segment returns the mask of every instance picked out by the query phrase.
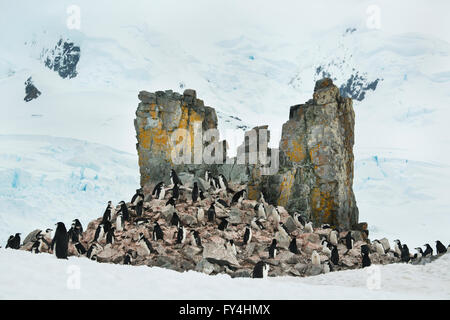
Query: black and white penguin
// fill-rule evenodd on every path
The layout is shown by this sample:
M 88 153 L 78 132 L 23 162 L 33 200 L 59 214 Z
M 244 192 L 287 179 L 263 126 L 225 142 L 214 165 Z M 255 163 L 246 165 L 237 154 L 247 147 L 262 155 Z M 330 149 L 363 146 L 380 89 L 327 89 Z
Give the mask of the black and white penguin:
M 371 260 L 369 256 L 369 252 L 367 251 L 363 252 L 362 253 L 362 266 L 363 268 L 371 266 Z
M 329 257 L 331 257 L 331 251 L 332 245 L 326 240 L 322 240 L 321 245 L 322 243 L 322 253 L 323 253 Z
M 199 247 L 202 247 L 202 244 L 199 232 L 195 230 L 192 230 L 191 233 L 191 238 L 192 236 L 191 243 L 193 246 L 194 244 Z
M 223 207 L 223 208 L 227 208 L 229 207 L 228 203 L 224 200 L 219 198 L 220 199 L 218 199 L 215 201 Z
M 166 207 L 170 205 L 170 206 L 175 207 L 176 203 L 175 204 L 175 200 L 172 196 L 166 203 L 165 205 Z
M 200 199 L 203 200 L 207 197 L 204 196 L 203 190 L 200 189 L 199 192 Z
M 174 185 L 183 185 L 177 174 L 174 169 L 171 169 L 170 180 L 171 180 L 171 184 Z
M 257 203 L 254 208 L 255 214 L 256 212 L 257 217 L 265 219 L 267 218 L 265 207 L 264 207 L 263 203 Z
M 423 254 L 424 257 L 431 256 L 433 255 L 433 251 L 432 247 L 428 244 L 423 245 L 426 247 L 426 248 Z
M 281 216 L 277 207 L 275 206 L 270 206 L 271 214 L 271 215 L 273 222 L 274 230 L 276 227 L 277 229 L 279 225 L 281 220 Z
M 145 251 L 147 256 L 154 252 L 154 250 L 149 240 L 146 238 L 145 237 L 143 233 L 140 233 L 139 236 L 139 240 L 138 238 L 137 244 L 141 246 Z
M 234 241 L 233 239 L 228 239 L 230 240 L 227 240 L 225 244 L 225 248 L 229 251 L 235 256 L 237 255 L 237 251 L 235 246 Z
M 397 240 L 394 240 L 394 253 L 398 256 L 396 257 L 400 257 L 402 253 L 402 245 L 400 240 L 399 239 L 395 239 Z
M 129 221 L 129 212 L 125 202 L 123 201 L 122 201 L 118 204 L 120 204 L 120 212 L 122 213 L 123 221 Z
M 410 260 L 410 254 L 409 249 L 406 244 L 404 244 L 402 245 L 401 260 L 404 262 L 409 262 Z
M 171 220 L 171 224 L 172 226 L 176 226 L 177 228 L 180 227 L 181 223 L 181 221 L 177 213 L 178 212 L 173 212 L 173 214 Z
M 118 212 L 116 216 L 116 220 L 115 227 L 117 231 L 123 231 L 123 225 L 124 221 L 123 220 L 123 216 L 121 212 Z
M 164 234 L 160 226 L 157 222 L 155 222 L 153 230 L 152 237 L 154 241 L 160 240 L 164 240 Z
M 254 266 L 252 277 L 255 278 L 267 278 L 269 270 L 269 265 L 263 261 L 258 261 L 260 262 L 256 263 L 255 268 Z
M 244 245 L 246 245 L 251 242 L 252 236 L 252 231 L 250 225 L 247 224 L 246 229 L 245 227 L 244 238 Z
M 106 208 L 102 218 L 102 223 L 103 223 L 107 221 L 111 221 L 111 212 L 113 208 L 112 203 L 111 201 L 108 201 L 107 208 Z
M 241 203 L 242 199 L 243 201 L 246 195 L 246 190 L 244 189 L 240 191 L 239 191 L 234 194 L 232 198 L 231 205 L 235 204 L 236 203 Z
M 186 237 L 186 230 L 184 226 L 179 226 L 177 232 L 177 238 L 176 243 L 179 244 L 184 244 Z
M 208 222 L 215 222 L 216 213 L 214 204 L 213 202 L 207 212 Z
M 45 239 L 46 238 L 50 238 L 51 240 L 52 236 L 53 229 L 49 228 L 48 228 L 43 232 L 42 233 Z M 83 230 L 81 227 L 81 232 L 82 234 Z M 74 221 L 77 220 L 76 218 Z
M 35 254 L 42 252 L 42 247 L 44 242 L 43 241 L 43 235 L 40 233 L 36 235 L 36 242 L 35 240 L 30 250 L 33 253 L 37 253 Z
M 370 251 L 369 246 L 364 244 L 363 246 L 362 244 L 360 248 L 361 252 L 362 255 L 367 253 L 368 255 Z
M 172 189 L 172 197 L 176 202 L 179 198 L 180 194 L 180 189 L 178 184 L 174 184 L 174 185 Z
M 74 219 L 72 222 L 72 226 L 75 230 L 79 231 L 78 232 L 80 236 L 83 232 L 83 228 L 81 223 L 78 219 Z M 46 229 L 51 231 L 53 230 L 50 229 Z
M 12 234 L 9 238 L 6 246 L 5 249 L 7 248 L 16 249 L 20 249 L 21 238 L 20 237 L 21 233 L 17 233 L 13 236 Z
M 220 189 L 220 185 L 219 180 L 217 177 L 212 177 L 211 181 L 213 188 L 213 189 L 218 190 Z
M 97 243 L 93 242 L 95 243 L 92 243 L 88 250 L 86 254 L 87 258 L 88 258 L 92 260 L 96 260 L 92 258 L 95 256 L 96 258 L 96 256 L 101 250 L 101 246 Z
M 318 251 L 314 250 L 312 251 L 311 260 L 312 264 L 316 266 L 320 266 L 321 264 L 320 255 L 316 252 Z
M 261 220 L 255 217 L 253 217 L 251 221 L 251 226 L 257 230 L 264 230 L 265 228 L 261 222 Z
M 199 197 L 199 190 L 197 182 L 194 182 L 194 185 L 192 191 L 192 201 L 193 203 L 197 202 L 197 201 Z
M 115 240 L 115 236 L 114 231 L 115 233 L 115 229 L 113 226 L 106 234 L 106 244 L 114 244 Z
M 353 247 L 354 243 L 354 239 L 351 234 L 351 231 L 348 231 L 348 232 L 344 238 L 345 239 L 345 243 L 347 250 L 351 250 Z
M 96 242 L 100 241 L 104 239 L 106 232 L 105 234 L 104 224 L 102 223 L 100 223 L 97 228 L 94 235 L 94 241 Z
M 376 252 L 380 255 L 384 255 L 385 253 L 384 247 L 380 241 L 379 240 L 375 240 L 374 239 L 373 244 L 375 247 Z
M 314 231 L 313 227 L 312 222 L 308 222 L 307 224 L 306 222 L 304 229 L 305 233 L 314 233 Z
M 414 259 L 418 259 L 422 257 L 423 256 L 423 252 L 422 248 L 418 247 L 414 249 L 418 252 L 416 253 L 415 253 L 413 257 Z
M 322 224 L 321 227 L 321 229 L 330 229 L 331 228 L 330 224 Z
M 144 200 L 144 195 L 142 189 L 136 189 L 136 193 L 133 196 L 131 200 L 131 206 L 136 206 L 139 202 Z
M 334 271 L 334 269 L 333 264 L 329 261 L 328 261 L 324 263 L 323 267 L 323 271 L 324 273 L 328 273 Z
M 58 259 L 67 259 L 68 253 L 68 245 L 69 241 L 67 233 L 67 230 L 63 222 L 59 222 L 58 221 L 57 226 L 53 240 L 51 244 L 51 247 L 53 251 Z
M 291 241 L 288 248 L 290 252 L 295 253 L 293 254 L 298 254 L 299 252 L 297 245 L 297 242 L 295 236 Z
M 135 205 L 136 215 L 139 217 L 141 217 L 143 212 L 143 206 L 144 202 L 143 200 L 139 200 L 141 201 L 137 202 L 136 207 Z
M 329 242 L 335 246 L 339 245 L 338 244 L 339 238 L 339 234 L 337 230 L 332 230 L 329 235 Z
M 218 224 L 218 229 L 222 231 L 226 230 L 226 227 L 227 229 L 229 223 L 226 217 L 224 217 L 220 218 L 221 221 L 219 225 Z
M 219 174 L 218 179 L 219 184 L 220 188 L 221 189 L 226 190 L 228 187 L 228 183 L 224 175 L 223 174 Z
M 210 183 L 211 178 L 212 176 L 210 171 L 208 170 L 206 170 L 205 173 L 205 181 L 209 183 Z
M 336 245 L 333 245 L 332 249 L 331 250 L 331 259 L 330 257 L 331 262 L 335 265 L 338 265 L 339 263 L 339 255 L 338 250 Z
M 165 184 L 162 182 L 161 182 L 157 184 L 154 189 L 152 195 L 155 199 L 163 200 L 165 197 Z
M 204 209 L 202 208 L 198 208 L 197 213 L 197 221 L 198 223 L 203 225 L 204 219 L 205 218 Z
M 132 255 L 132 251 L 128 251 L 124 256 L 123 264 L 126 265 L 130 265 L 132 263 L 133 259 Z
M 75 243 L 74 245 L 79 255 L 83 255 L 87 253 L 87 251 L 85 247 L 79 242 Z
M 277 251 L 277 240 L 275 239 L 273 239 L 271 245 L 269 247 L 269 258 L 274 259 L 276 257 Z
M 294 221 L 296 224 L 297 225 L 302 229 L 305 227 L 305 223 L 306 223 L 304 219 L 302 217 L 298 212 L 294 212 L 293 216 L 294 220 Z
M 438 240 L 436 242 L 436 250 L 437 254 L 442 254 L 447 252 L 447 248 Z
M 151 221 L 147 218 L 139 217 L 134 220 L 134 224 L 137 226 L 142 226 L 150 222 Z

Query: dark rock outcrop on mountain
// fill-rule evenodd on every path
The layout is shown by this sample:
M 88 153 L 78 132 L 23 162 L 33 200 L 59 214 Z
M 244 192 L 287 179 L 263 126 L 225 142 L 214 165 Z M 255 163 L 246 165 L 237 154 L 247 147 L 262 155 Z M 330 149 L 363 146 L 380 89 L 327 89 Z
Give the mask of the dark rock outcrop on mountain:
M 380 80 L 378 78 L 373 81 L 369 81 L 364 75 L 361 75 L 357 72 L 356 74 L 352 74 L 345 84 L 341 84 L 340 91 L 341 96 L 351 98 L 355 100 L 360 101 L 364 100 L 367 91 L 371 90 L 375 91 Z
M 41 94 L 41 93 L 36 87 L 33 83 L 31 76 L 30 78 L 26 79 L 28 80 L 24 83 L 25 85 L 25 94 L 24 101 L 28 102 L 39 97 Z
M 77 76 L 77 72 L 76 68 L 80 58 L 80 47 L 75 45 L 74 43 L 67 40 L 60 39 L 57 44 L 53 49 L 44 51 L 42 55 L 45 65 L 50 69 L 58 73 L 63 79 L 68 78 L 73 78 Z

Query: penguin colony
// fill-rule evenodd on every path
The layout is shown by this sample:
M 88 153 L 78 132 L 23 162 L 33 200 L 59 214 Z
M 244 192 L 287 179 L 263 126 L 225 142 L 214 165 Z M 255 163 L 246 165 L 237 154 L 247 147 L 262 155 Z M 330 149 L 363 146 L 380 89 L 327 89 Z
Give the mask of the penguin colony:
M 27 237 L 26 243 L 21 244 L 20 233 L 10 236 L 5 248 L 26 250 L 36 254 L 44 252 L 51 253 L 60 259 L 66 259 L 70 256 L 84 256 L 94 261 L 133 265 L 161 266 L 179 271 L 196 270 L 210 274 L 227 273 L 234 277 L 242 276 L 257 278 L 286 275 L 305 276 L 346 269 L 363 268 L 375 264 L 385 264 L 399 262 L 418 264 L 429 262 L 450 250 L 438 240 L 435 245 L 435 251 L 429 243 L 411 253 L 407 245 L 396 239 L 392 248 L 387 239 L 368 240 L 368 231 L 342 231 L 329 225 L 322 225 L 316 228 L 300 214 L 296 212 L 289 213 L 284 208 L 266 202 L 262 193 L 258 201 L 248 200 L 245 186 L 231 186 L 223 175 L 215 177 L 207 170 L 203 179 L 199 178 L 189 187 L 184 185 L 175 171 L 171 170 L 167 185 L 163 180 L 155 186 L 151 193 L 145 196 L 142 189 L 137 189 L 129 204 L 122 200 L 116 207 L 109 201 L 102 216 L 91 222 L 85 230 L 78 219 L 73 220 L 69 229 L 61 222 L 57 223 L 54 229 L 36 230 Z M 204 253 L 206 246 L 213 249 L 207 257 Z

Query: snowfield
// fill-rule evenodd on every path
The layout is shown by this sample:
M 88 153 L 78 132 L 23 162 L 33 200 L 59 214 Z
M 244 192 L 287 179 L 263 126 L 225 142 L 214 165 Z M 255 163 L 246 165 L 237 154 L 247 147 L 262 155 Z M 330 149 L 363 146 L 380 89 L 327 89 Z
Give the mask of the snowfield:
M 0 249 L 0 299 L 171 299 L 175 300 L 190 299 L 210 299 L 214 300 L 237 299 L 293 299 L 298 300 L 319 299 L 450 299 L 450 253 L 432 263 L 422 266 L 399 264 L 377 266 L 373 269 L 363 269 L 335 272 L 307 278 L 287 277 L 270 277 L 265 279 L 231 278 L 227 275 L 210 276 L 193 271 L 182 273 L 156 267 L 118 265 L 97 263 L 84 258 L 71 257 L 67 260 L 59 260 L 49 254 L 32 254 L 28 252 Z

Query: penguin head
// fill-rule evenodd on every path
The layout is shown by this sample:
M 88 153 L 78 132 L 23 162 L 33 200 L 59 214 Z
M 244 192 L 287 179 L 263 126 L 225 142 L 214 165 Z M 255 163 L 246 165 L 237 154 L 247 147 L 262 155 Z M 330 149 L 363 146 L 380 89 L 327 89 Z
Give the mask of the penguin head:
M 277 244 L 277 240 L 275 239 L 272 240 L 272 245 L 276 246 Z

